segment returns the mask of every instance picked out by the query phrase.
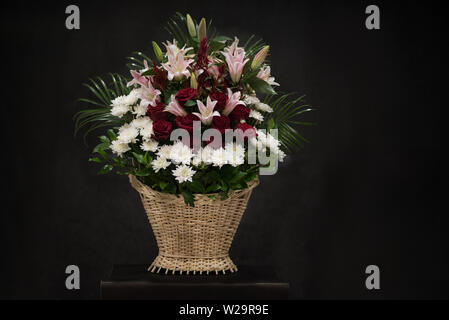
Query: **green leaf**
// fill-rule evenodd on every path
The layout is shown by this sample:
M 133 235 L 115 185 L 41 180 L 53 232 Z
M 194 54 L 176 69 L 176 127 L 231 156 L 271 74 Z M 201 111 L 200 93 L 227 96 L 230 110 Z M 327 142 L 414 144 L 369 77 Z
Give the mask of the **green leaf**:
M 221 200 L 225 200 L 229 198 L 228 193 L 227 191 L 223 191 L 219 193 L 221 198 Z
M 245 182 L 249 182 L 255 179 L 258 175 L 258 173 L 256 172 L 252 172 L 254 173 L 248 173 L 244 179 Z
M 112 158 L 113 161 L 116 166 L 121 167 L 126 167 L 126 162 L 121 158 Z
M 263 94 L 268 94 L 272 95 L 276 94 L 276 93 L 272 87 L 271 85 L 270 85 L 265 81 L 257 77 L 255 77 L 248 79 L 248 83 L 255 91 L 260 93 Z
M 216 183 L 211 185 L 206 188 L 206 193 L 216 192 L 220 190 L 221 188 L 222 187 L 218 184 Z
M 101 143 L 99 144 L 94 148 L 92 152 L 95 153 L 99 153 L 100 150 L 104 151 L 105 150 L 109 149 L 110 145 L 109 143 Z
M 219 42 L 231 41 L 232 39 L 226 36 L 220 35 L 221 36 L 217 36 L 212 39 Z
M 151 175 L 151 173 L 152 173 L 150 169 L 146 168 L 141 168 L 143 169 L 136 170 L 135 175 L 141 177 L 145 177 Z
M 142 164 L 146 164 L 145 159 L 145 155 L 134 153 L 136 152 L 132 152 L 132 153 L 134 157 L 138 162 Z
M 97 153 L 99 153 L 106 161 L 107 159 L 107 154 L 104 150 L 100 149 Z
M 234 175 L 229 182 L 232 183 L 239 183 L 246 175 L 246 173 L 245 172 L 237 171 Z
M 103 168 L 98 171 L 98 174 L 105 174 L 109 173 L 113 170 L 113 166 L 109 164 L 106 164 Z
M 115 133 L 113 129 L 109 129 L 108 128 L 107 133 L 111 141 L 113 141 L 117 139 L 117 135 Z
M 237 190 L 241 190 L 247 188 L 247 184 L 245 182 L 242 182 L 238 183 L 231 183 L 230 187 L 232 188 L 230 189 Z
M 275 123 L 273 118 L 270 118 L 267 123 L 267 128 L 266 128 L 268 132 L 275 127 Z
M 170 103 L 171 97 L 172 95 L 176 94 L 176 90 L 170 89 L 168 89 L 164 91 L 164 99 L 166 104 L 168 105 Z
M 165 187 L 164 192 L 165 192 L 173 194 L 176 193 L 177 189 L 177 187 L 175 183 L 170 183 Z
M 96 157 L 92 157 L 94 158 L 89 158 L 88 162 L 89 161 L 90 162 L 102 163 L 103 162 L 100 158 Z
M 164 190 L 169 184 L 168 182 L 164 181 L 160 181 L 159 184 L 159 188 L 160 186 L 161 190 Z
M 183 104 L 187 107 L 191 107 L 197 105 L 196 101 L 191 100 L 187 100 L 185 104 Z
M 227 192 L 229 190 L 229 186 L 223 181 L 221 181 L 221 187 L 222 191 Z
M 223 49 L 226 45 L 224 42 L 216 41 L 217 40 L 212 40 L 209 44 L 210 52 L 219 51 Z
M 184 191 L 181 193 L 184 199 L 184 201 L 186 204 L 191 206 L 194 207 L 194 197 L 192 193 L 188 191 Z
M 204 187 L 203 186 L 199 181 L 195 180 L 194 181 L 188 184 L 187 187 L 194 193 L 205 193 Z
M 238 171 L 238 169 L 229 165 L 224 165 L 226 166 L 223 166 L 220 172 L 221 174 L 222 179 L 227 182 L 230 182 L 237 173 Z
M 153 159 L 150 155 L 149 152 L 146 152 L 144 158 L 144 164 L 148 167 L 151 163 Z
M 101 136 L 99 137 L 100 141 L 104 143 L 109 144 L 110 142 L 109 138 L 103 135 L 104 136 Z
M 220 179 L 220 174 L 216 171 L 209 171 L 209 172 L 205 174 L 202 178 L 203 181 L 205 185 L 218 182 Z

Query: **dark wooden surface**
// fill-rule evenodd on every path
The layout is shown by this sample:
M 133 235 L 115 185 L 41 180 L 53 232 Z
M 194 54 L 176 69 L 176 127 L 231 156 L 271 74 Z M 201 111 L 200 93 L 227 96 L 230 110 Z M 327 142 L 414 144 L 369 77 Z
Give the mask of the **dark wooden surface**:
M 216 299 L 243 300 L 276 300 L 288 298 L 289 284 L 279 280 L 272 268 L 266 267 L 244 266 L 239 267 L 239 271 L 235 273 L 200 275 L 178 275 L 161 273 L 157 274 L 146 271 L 147 265 L 116 265 L 113 269 L 109 277 L 100 283 L 101 299 L 157 299 L 182 300 L 201 299 L 205 300 Z

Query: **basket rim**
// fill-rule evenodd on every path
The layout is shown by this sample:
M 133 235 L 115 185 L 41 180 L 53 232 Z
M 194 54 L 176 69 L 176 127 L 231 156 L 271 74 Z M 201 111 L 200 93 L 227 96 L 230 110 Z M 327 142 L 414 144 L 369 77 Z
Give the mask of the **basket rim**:
M 219 193 L 210 193 L 206 194 L 198 193 L 194 193 L 196 203 L 199 200 L 205 200 L 214 202 L 219 201 L 223 202 L 228 201 L 236 196 L 240 196 L 247 193 L 252 191 L 259 183 L 259 177 L 257 177 L 250 181 L 247 188 L 239 190 L 230 190 L 228 193 L 228 198 L 224 200 L 220 200 Z M 170 201 L 181 200 L 183 199 L 178 195 L 160 192 L 153 189 L 147 185 L 143 183 L 134 175 L 129 174 L 130 183 L 134 189 L 140 193 L 144 192 L 148 192 L 159 198 L 163 198 Z M 209 197 L 211 196 L 216 196 L 215 199 Z

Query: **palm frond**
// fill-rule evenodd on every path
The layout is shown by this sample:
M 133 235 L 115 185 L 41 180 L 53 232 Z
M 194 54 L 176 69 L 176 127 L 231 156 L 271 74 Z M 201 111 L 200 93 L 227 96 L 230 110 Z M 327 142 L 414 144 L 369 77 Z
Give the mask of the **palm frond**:
M 260 50 L 261 49 L 266 45 L 264 41 L 261 39 L 254 40 L 255 36 L 256 35 L 251 35 L 246 42 L 243 47 L 244 47 L 246 54 L 247 57 L 251 60 Z
M 139 51 L 134 51 L 136 52 L 132 52 L 131 56 L 127 57 L 128 62 L 129 61 L 126 65 L 128 69 L 133 70 L 140 70 L 144 69 L 144 61 L 147 61 L 150 65 L 152 60 L 145 54 Z
M 295 127 L 299 125 L 304 126 L 316 124 L 312 122 L 303 121 L 302 118 L 304 114 L 314 110 L 304 102 L 304 95 L 292 100 L 290 99 L 293 94 L 285 94 L 278 97 L 275 100 L 273 95 L 266 96 L 264 102 L 272 107 L 273 112 L 267 116 L 266 123 L 270 121 L 274 122 L 274 127 L 278 129 L 278 138 L 281 144 L 281 148 L 287 153 L 291 153 L 295 150 L 303 147 L 304 143 L 308 143 L 307 139 L 301 135 Z
M 193 46 L 197 46 L 194 40 L 190 35 L 188 31 L 187 26 L 186 18 L 182 13 L 176 12 L 169 20 L 166 25 L 165 30 L 177 41 L 179 48 L 185 45 L 189 47 Z
M 82 128 L 87 127 L 87 129 L 84 134 L 84 139 L 86 140 L 87 135 L 94 130 L 103 127 L 113 127 L 122 124 L 123 121 L 121 119 L 111 115 L 111 101 L 119 96 L 129 94 L 130 90 L 126 85 L 128 81 L 126 78 L 118 74 L 111 74 L 111 85 L 108 86 L 102 78 L 98 77 L 94 79 L 90 79 L 89 83 L 82 84 L 89 89 L 93 96 L 92 98 L 81 98 L 77 101 L 87 104 L 89 108 L 79 111 L 74 115 L 75 127 L 74 135 L 76 135 Z

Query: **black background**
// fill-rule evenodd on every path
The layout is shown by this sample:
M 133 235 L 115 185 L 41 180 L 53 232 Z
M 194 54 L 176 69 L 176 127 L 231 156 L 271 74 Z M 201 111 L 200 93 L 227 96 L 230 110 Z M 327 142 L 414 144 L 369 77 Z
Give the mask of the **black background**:
M 441 206 L 441 182 L 442 170 L 440 153 L 442 110 L 447 107 L 447 91 L 442 71 L 446 68 L 442 45 L 448 41 L 444 29 L 443 10 L 439 3 L 400 1 L 279 1 L 262 2 L 240 1 L 84 1 L 52 3 L 2 2 L 1 18 L 2 46 L 2 126 L 4 186 L 1 225 L 1 298 L 99 298 L 99 280 L 106 276 L 114 263 L 149 263 L 157 253 L 156 244 L 137 194 L 124 176 L 96 176 L 97 166 L 87 161 L 96 137 L 89 139 L 89 150 L 80 137 L 73 138 L 73 114 L 81 108 L 76 99 L 90 94 L 81 84 L 90 77 L 115 72 L 126 73 L 125 57 L 137 49 L 152 54 L 151 40 L 162 41 L 169 39 L 162 25 L 175 11 L 186 12 L 197 18 L 212 18 L 220 33 L 245 39 L 254 32 L 271 45 L 272 71 L 284 92 L 294 91 L 307 95 L 307 101 L 319 110 L 308 119 L 319 121 L 318 126 L 302 130 L 312 142 L 285 162 L 275 176 L 262 177 L 262 183 L 254 192 L 230 253 L 237 264 L 274 265 L 283 278 L 291 283 L 291 298 L 448 298 L 448 269 L 447 208 Z M 380 5 L 382 30 L 370 31 L 365 28 L 365 7 L 370 4 Z M 371 264 L 379 265 L 381 273 L 381 290 L 368 291 L 365 287 L 365 267 Z M 77 264 L 81 271 L 81 290 L 65 290 L 65 266 Z M 81 12 L 81 30 L 67 30 L 65 9 L 68 4 L 78 4 Z

